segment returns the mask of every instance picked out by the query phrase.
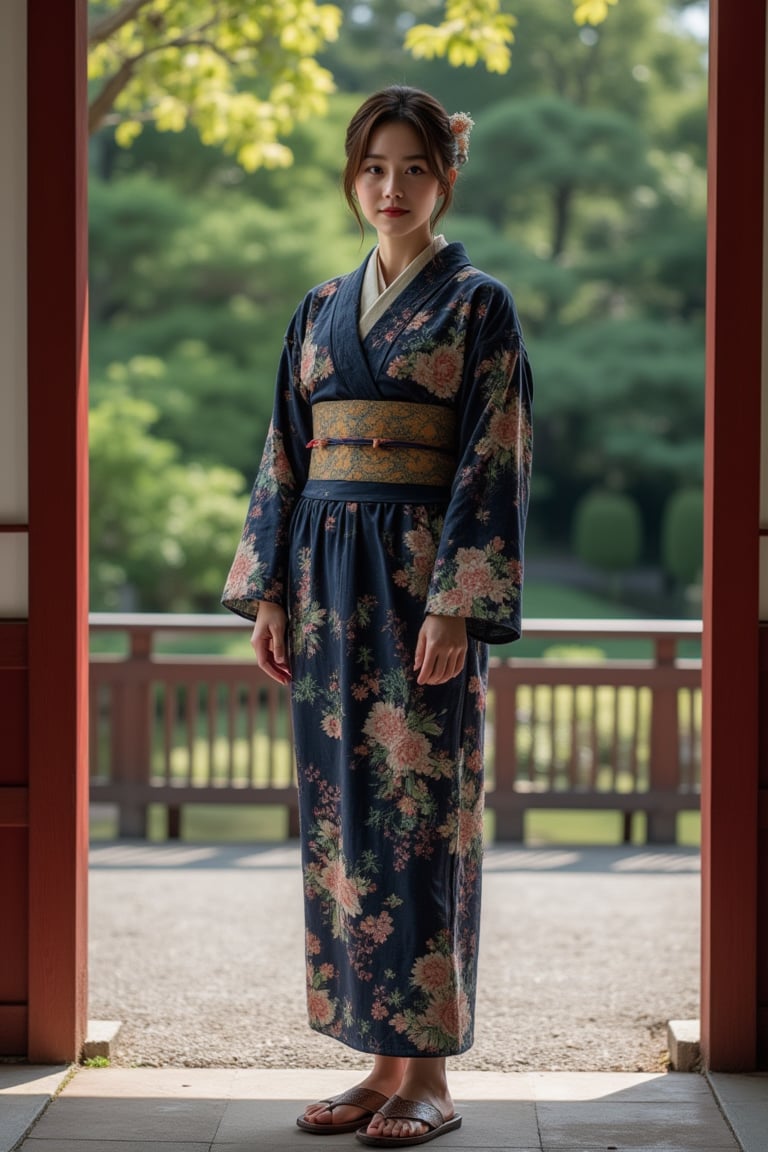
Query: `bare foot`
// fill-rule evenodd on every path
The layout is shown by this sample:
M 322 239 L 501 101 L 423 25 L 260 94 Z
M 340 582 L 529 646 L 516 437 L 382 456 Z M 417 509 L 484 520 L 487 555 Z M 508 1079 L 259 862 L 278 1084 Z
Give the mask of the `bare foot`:
M 409 1061 L 410 1066 L 397 1089 L 397 1094 L 402 1100 L 427 1103 L 438 1109 L 444 1120 L 450 1120 L 454 1114 L 454 1105 L 444 1076 L 423 1075 L 426 1069 L 420 1070 L 417 1065 L 427 1061 Z M 367 1133 L 372 1136 L 380 1136 L 404 1139 L 425 1134 L 430 1130 L 430 1126 L 418 1120 L 406 1119 L 385 1118 L 376 1112 L 367 1129 Z
M 381 1058 L 376 1059 L 374 1067 L 367 1077 L 355 1086 L 376 1091 L 388 1098 L 397 1090 L 402 1078 L 406 1061 L 398 1058 Z M 321 1101 L 308 1106 L 304 1114 L 304 1119 L 311 1123 L 335 1125 L 358 1121 L 363 1122 L 369 1114 L 365 1109 L 349 1105 L 340 1105 L 330 1110 L 327 1103 Z

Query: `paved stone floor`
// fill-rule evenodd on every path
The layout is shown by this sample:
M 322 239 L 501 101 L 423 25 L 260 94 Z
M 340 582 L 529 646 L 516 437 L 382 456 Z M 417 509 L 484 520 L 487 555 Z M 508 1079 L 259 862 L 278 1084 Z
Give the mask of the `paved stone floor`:
M 114 1068 L 69 1070 L 0 1065 L 0 1152 L 132 1152 L 306 1152 L 313 1148 L 334 1152 L 362 1147 L 351 1135 L 315 1138 L 294 1126 L 305 1101 L 337 1091 L 349 1082 L 349 1070 Z M 767 1152 L 768 1146 L 768 1076 L 713 1076 L 711 1085 L 702 1075 L 667 1073 L 503 1073 L 462 1071 L 453 1074 L 452 1085 L 463 1127 L 435 1142 L 435 1148 L 514 1152 Z

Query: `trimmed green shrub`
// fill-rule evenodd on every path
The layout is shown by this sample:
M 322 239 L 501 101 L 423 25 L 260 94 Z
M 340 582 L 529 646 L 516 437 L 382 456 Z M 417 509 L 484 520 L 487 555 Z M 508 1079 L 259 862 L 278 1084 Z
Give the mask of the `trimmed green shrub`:
M 688 487 L 680 489 L 671 496 L 664 509 L 661 532 L 661 558 L 664 571 L 680 585 L 686 587 L 697 582 L 701 572 L 703 553 L 703 493 L 700 488 Z
M 642 544 L 642 524 L 638 504 L 626 494 L 596 489 L 584 495 L 575 507 L 573 522 L 573 550 L 580 559 L 591 566 L 612 573 L 623 571 L 633 566 L 639 560 Z

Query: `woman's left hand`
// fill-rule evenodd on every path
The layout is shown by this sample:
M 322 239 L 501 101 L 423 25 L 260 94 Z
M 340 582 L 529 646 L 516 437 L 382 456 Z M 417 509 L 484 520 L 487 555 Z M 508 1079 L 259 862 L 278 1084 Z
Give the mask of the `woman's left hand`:
M 427 615 L 418 635 L 414 665 L 414 670 L 418 672 L 417 680 L 418 684 L 440 684 L 448 681 L 460 673 L 464 665 L 467 647 L 466 623 L 464 617 Z

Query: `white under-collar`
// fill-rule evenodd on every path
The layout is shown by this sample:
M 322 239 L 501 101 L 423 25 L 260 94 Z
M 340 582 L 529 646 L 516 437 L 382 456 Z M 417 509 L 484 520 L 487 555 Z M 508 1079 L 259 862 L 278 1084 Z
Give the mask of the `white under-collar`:
M 373 250 L 367 263 L 361 290 L 359 331 L 361 338 L 365 338 L 370 330 L 396 298 L 433 258 L 440 251 L 448 245 L 443 234 L 437 236 L 428 244 L 390 285 L 383 287 L 378 258 L 378 246 Z

